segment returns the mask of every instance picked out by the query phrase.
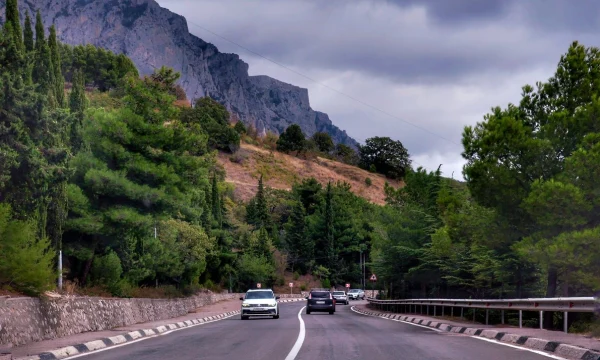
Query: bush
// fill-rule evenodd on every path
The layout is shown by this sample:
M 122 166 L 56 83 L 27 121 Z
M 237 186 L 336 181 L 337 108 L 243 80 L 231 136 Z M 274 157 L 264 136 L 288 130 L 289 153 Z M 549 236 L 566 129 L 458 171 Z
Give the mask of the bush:
M 277 141 L 277 148 L 279 151 L 288 153 L 293 152 L 298 152 L 302 151 L 305 147 L 306 138 L 299 125 L 296 124 L 292 124 L 282 133 Z
M 307 289 L 307 288 L 306 284 L 301 284 L 300 286 L 300 290 L 302 291 L 306 291 Z
M 372 182 L 371 178 L 367 177 L 365 180 L 365 184 L 369 187 L 372 186 Z
M 53 266 L 55 252 L 50 250 L 50 241 L 46 238 L 38 239 L 36 233 L 36 223 L 13 220 L 11 206 L 0 203 L 0 284 L 10 283 L 12 287 L 25 293 L 32 295 L 38 294 L 52 287 L 56 277 Z
M 297 281 L 299 279 L 300 275 L 298 272 L 294 272 L 293 277 L 294 280 Z
M 114 295 L 119 295 L 122 291 L 120 286 L 124 285 L 121 281 L 121 276 L 123 272 L 121 262 L 118 256 L 114 251 L 108 250 L 105 256 L 95 256 L 90 273 L 94 285 L 104 285 Z
M 322 287 L 328 289 L 332 288 L 331 287 L 331 284 L 329 279 L 326 279 L 322 280 Z
M 241 135 L 246 134 L 247 132 L 247 130 L 243 122 L 242 121 L 238 121 L 234 126 L 234 130 L 235 130 Z

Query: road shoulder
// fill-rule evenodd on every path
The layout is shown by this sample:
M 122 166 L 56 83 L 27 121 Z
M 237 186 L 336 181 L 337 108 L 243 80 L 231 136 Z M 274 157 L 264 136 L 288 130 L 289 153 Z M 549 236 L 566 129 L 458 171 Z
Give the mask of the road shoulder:
M 474 324 L 463 324 L 452 321 L 419 315 L 406 315 L 369 309 L 366 304 L 353 305 L 354 310 L 364 315 L 372 316 L 407 322 L 436 329 L 443 331 L 475 336 L 538 350 L 546 351 L 565 358 L 575 360 L 600 360 L 600 341 L 577 335 L 545 330 L 487 326 L 481 326 Z

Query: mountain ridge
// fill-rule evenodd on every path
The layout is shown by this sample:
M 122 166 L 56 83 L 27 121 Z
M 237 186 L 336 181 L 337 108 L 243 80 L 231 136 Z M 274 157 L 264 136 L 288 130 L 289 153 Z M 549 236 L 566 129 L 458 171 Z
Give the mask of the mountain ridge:
M 217 47 L 190 33 L 187 20 L 182 16 L 162 7 L 155 0 L 107 0 L 103 2 L 91 0 L 24 0 L 19 3 L 22 18 L 28 10 L 33 15 L 38 9 L 42 12 L 44 24 L 56 24 L 57 34 L 62 42 L 73 45 L 90 44 L 123 54 L 131 58 L 142 75 L 151 74 L 155 69 L 165 65 L 181 73 L 180 83 L 191 100 L 205 96 L 209 96 L 226 106 L 230 113 L 245 123 L 254 125 L 261 135 L 269 131 L 280 134 L 291 124 L 297 123 L 308 137 L 321 130 L 330 134 L 335 143 L 341 143 L 355 148 L 359 143 L 334 124 L 327 114 L 313 110 L 310 106 L 308 90 L 264 75 L 249 76 L 249 65 L 236 54 L 219 52 Z M 5 5 L 4 1 L 0 5 L 1 15 Z

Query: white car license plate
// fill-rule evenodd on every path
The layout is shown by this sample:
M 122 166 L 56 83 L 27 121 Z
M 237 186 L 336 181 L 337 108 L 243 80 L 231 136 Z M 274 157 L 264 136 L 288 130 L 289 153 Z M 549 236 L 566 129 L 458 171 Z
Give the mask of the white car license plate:
M 320 304 L 325 304 L 325 301 L 318 301 L 315 303 Z
M 255 308 L 252 310 L 257 311 L 263 311 L 266 309 L 262 308 Z

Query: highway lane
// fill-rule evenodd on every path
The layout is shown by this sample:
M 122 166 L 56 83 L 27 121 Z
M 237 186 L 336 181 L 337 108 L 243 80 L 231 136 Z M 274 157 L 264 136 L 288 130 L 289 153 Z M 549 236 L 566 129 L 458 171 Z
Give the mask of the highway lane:
M 296 360 L 348 360 L 352 359 L 453 360 L 498 360 L 502 359 L 545 360 L 550 358 L 538 354 L 476 339 L 467 336 L 440 332 L 403 323 L 357 314 L 350 310 L 351 305 L 338 305 L 335 315 L 324 313 L 302 314 L 306 331 L 305 339 Z M 281 318 L 276 320 L 270 318 L 241 321 L 239 315 L 220 321 L 174 332 L 117 348 L 87 355 L 81 358 L 92 360 L 138 359 L 199 359 L 203 360 L 233 358 L 248 360 L 269 359 L 285 359 L 297 340 L 300 328 L 297 314 L 305 302 L 280 304 Z
M 174 332 L 110 350 L 91 354 L 80 358 L 82 360 L 115 360 L 119 359 L 178 360 L 220 360 L 229 358 L 246 360 L 283 359 L 287 356 L 297 339 L 299 331 L 298 311 L 304 306 L 304 302 L 280 304 L 280 319 L 264 318 L 252 318 L 243 322 L 238 315 L 216 322 Z
M 353 359 L 386 360 L 392 359 L 411 360 L 504 360 L 508 359 L 531 360 L 548 360 L 549 358 L 538 354 L 476 339 L 467 336 L 441 332 L 403 323 L 357 314 L 350 310 L 351 305 L 337 305 L 335 314 L 315 313 L 303 316 L 306 328 L 306 338 L 296 360 L 349 360 Z

